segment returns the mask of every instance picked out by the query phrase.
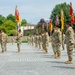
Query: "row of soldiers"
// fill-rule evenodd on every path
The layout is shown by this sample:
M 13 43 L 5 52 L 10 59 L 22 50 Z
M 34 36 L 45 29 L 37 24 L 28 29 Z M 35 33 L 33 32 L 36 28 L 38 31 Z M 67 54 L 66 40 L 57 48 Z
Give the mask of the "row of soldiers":
M 61 51 L 60 48 L 62 44 L 62 48 L 64 51 L 64 42 L 66 44 L 68 59 L 69 60 L 64 63 L 67 64 L 72 64 L 73 59 L 73 55 L 74 43 L 75 42 L 74 39 L 74 31 L 71 25 L 71 23 L 72 22 L 68 21 L 66 23 L 66 29 L 67 27 L 65 34 L 60 31 L 60 27 L 57 25 L 54 26 L 53 31 L 51 34 L 51 41 L 53 52 L 55 54 L 51 55 L 58 59 L 61 57 Z M 33 37 L 33 35 L 29 37 L 28 38 L 28 43 L 35 46 L 36 47 L 45 51 L 44 53 L 48 53 L 49 39 L 48 33 L 45 29 L 43 32 L 44 33 L 38 34 Z
M 8 38 L 8 37 L 4 29 L 0 30 L 0 42 L 2 50 L 2 54 L 3 53 L 7 51 L 7 46 L 6 46 Z M 16 39 L 17 43 L 18 52 L 20 52 L 20 47 L 22 34 L 21 35 L 21 30 L 19 30 L 21 29 L 17 30 L 17 35 Z
M 28 37 L 28 43 L 32 45 L 32 46 L 36 46 L 35 47 L 40 49 L 44 51 L 44 53 L 48 53 L 48 49 L 47 48 L 49 43 L 47 42 L 49 42 L 49 38 L 48 33 L 45 29 L 43 32 L 44 33 L 36 34 L 33 36 L 33 35 Z

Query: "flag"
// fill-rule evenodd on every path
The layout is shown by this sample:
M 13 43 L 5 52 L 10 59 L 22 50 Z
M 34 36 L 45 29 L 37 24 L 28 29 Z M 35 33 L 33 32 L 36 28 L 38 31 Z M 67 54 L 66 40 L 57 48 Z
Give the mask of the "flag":
M 21 25 L 21 21 L 20 16 L 18 9 L 18 7 L 16 5 L 15 12 L 15 17 L 17 22 Z
M 56 15 L 55 21 L 55 25 L 58 25 L 59 23 L 58 15 Z
M 51 33 L 53 29 L 52 23 L 52 21 L 51 19 L 49 23 L 50 31 Z
M 62 9 L 61 12 L 61 30 L 64 30 L 64 13 Z
M 73 12 L 72 3 L 70 1 L 70 12 L 71 22 L 74 23 L 74 16 Z

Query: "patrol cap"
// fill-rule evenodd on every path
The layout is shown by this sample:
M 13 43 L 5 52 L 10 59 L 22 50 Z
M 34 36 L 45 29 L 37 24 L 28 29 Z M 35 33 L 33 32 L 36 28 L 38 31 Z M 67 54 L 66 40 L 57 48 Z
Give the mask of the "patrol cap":
M 71 21 L 66 21 L 66 25 L 67 24 L 71 26 L 71 24 L 72 26 Z
M 60 28 L 60 26 L 59 25 L 55 25 L 55 27 Z

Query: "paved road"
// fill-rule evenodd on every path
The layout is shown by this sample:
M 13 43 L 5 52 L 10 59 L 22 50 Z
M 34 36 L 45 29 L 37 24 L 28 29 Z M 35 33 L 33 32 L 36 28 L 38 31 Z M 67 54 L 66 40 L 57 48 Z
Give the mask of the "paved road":
M 0 50 L 0 75 L 74 75 L 75 73 L 75 54 L 73 55 L 74 57 L 73 57 L 74 59 L 73 64 L 69 65 L 64 64 L 64 63 L 67 59 L 67 57 L 66 50 L 61 52 L 61 59 L 56 59 L 51 56 L 53 54 L 51 46 L 51 44 L 48 49 L 49 53 L 50 54 L 42 54 L 44 53 L 40 50 L 39 50 L 32 46 L 27 44 L 22 44 L 21 47 L 21 52 L 19 53 L 17 53 L 17 49 L 16 44 L 13 44 L 13 46 L 10 42 L 10 44 L 7 44 L 7 52 L 3 54 L 1 52 L 1 47 Z

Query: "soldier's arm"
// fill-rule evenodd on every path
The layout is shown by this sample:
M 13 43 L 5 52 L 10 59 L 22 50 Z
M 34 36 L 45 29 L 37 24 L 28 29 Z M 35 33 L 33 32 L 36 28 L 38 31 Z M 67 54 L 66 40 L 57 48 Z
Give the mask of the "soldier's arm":
M 70 29 L 68 32 L 69 37 L 69 41 L 71 44 L 75 42 L 74 41 L 73 39 L 74 39 L 73 35 L 74 35 L 72 31 Z
M 58 32 L 58 38 L 60 44 L 62 39 L 61 36 L 61 32 Z

